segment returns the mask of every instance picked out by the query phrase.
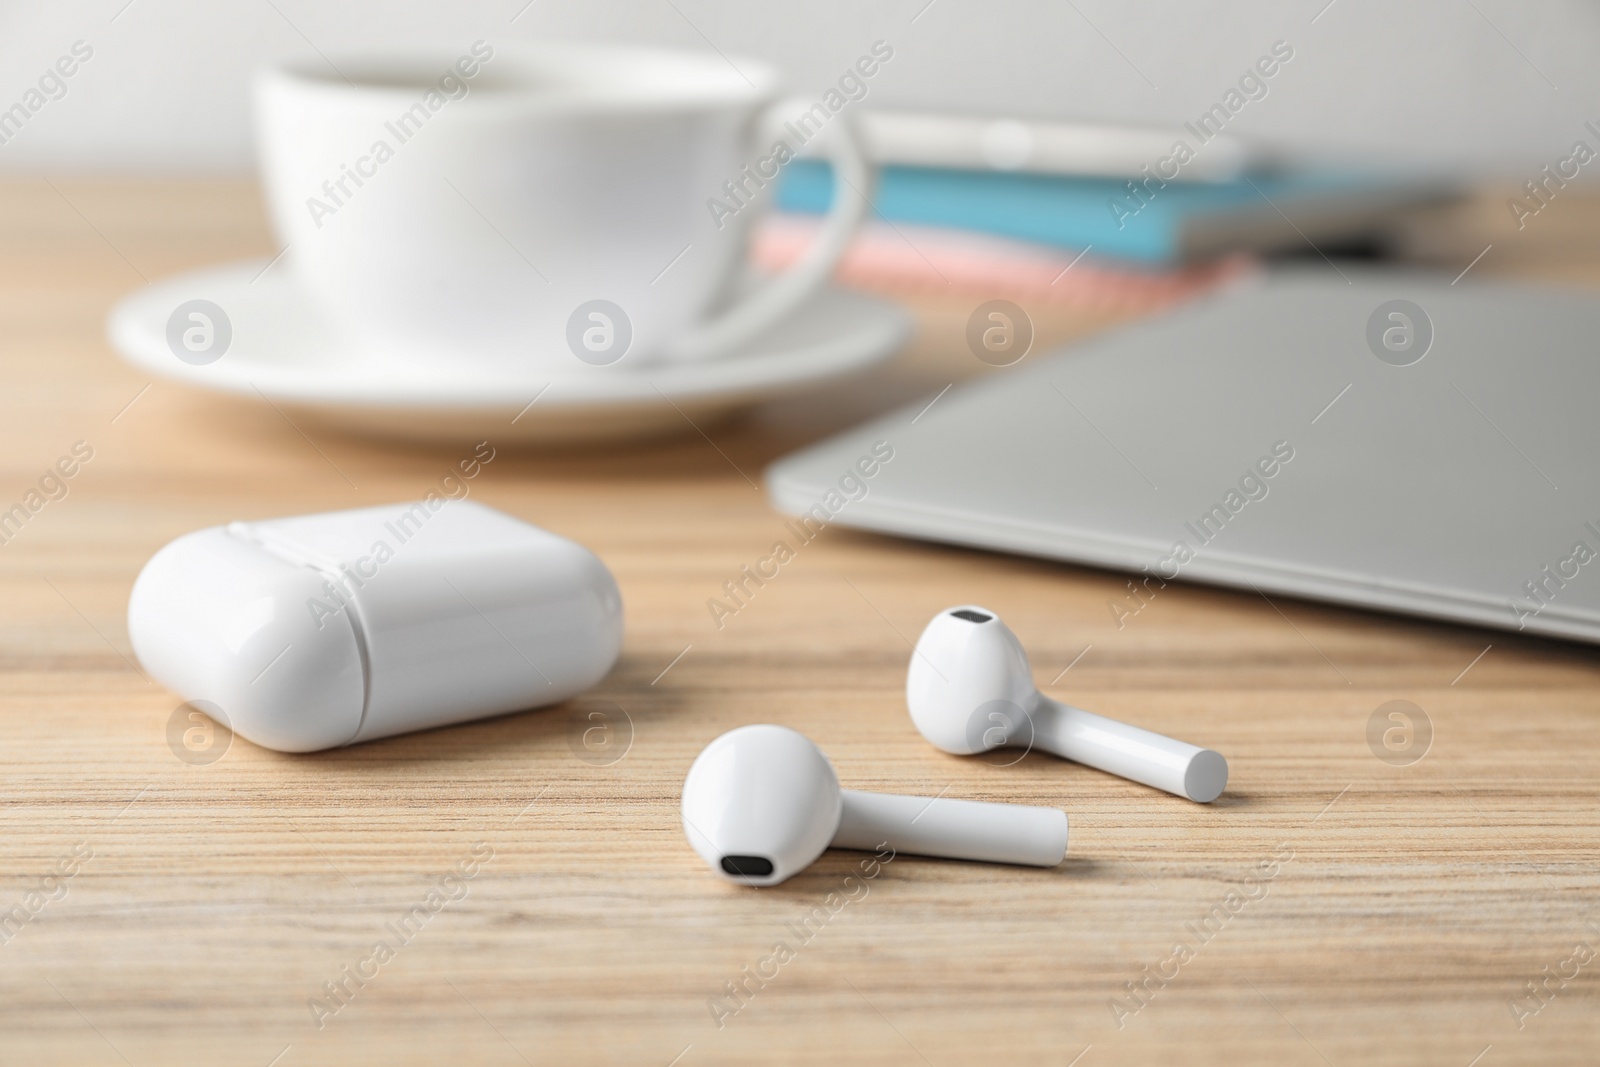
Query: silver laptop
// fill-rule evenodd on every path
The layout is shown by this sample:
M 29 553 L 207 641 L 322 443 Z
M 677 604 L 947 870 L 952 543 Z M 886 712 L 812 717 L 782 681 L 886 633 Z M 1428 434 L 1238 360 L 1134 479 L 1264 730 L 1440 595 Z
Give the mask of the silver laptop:
M 811 528 L 825 523 L 1131 571 L 1144 589 L 1171 581 L 1198 581 L 1588 641 L 1600 638 L 1600 299 L 1554 288 L 1461 281 L 1345 267 L 1275 273 L 1171 313 L 1017 364 L 782 459 L 765 474 L 773 504 Z

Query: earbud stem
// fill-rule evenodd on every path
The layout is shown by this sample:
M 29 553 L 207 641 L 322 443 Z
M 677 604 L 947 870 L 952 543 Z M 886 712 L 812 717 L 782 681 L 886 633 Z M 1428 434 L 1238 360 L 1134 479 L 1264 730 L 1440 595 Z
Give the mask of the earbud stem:
M 1217 753 L 1041 696 L 1032 714 L 1037 745 L 1069 760 L 1206 804 L 1215 799 L 1225 787 L 1228 771 L 1226 760 Z
M 1046 867 L 1058 865 L 1065 856 L 1068 838 L 1067 814 L 1053 808 L 966 801 L 939 797 L 919 797 L 865 792 L 842 789 L 843 815 L 831 847 L 877 851 L 887 845 L 893 852 L 986 862 Z

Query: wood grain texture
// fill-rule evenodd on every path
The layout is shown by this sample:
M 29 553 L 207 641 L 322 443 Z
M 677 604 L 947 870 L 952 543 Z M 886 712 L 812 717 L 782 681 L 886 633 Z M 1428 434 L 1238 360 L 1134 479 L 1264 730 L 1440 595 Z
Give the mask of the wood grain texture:
M 165 541 L 201 525 L 418 497 L 459 457 L 447 449 L 381 445 L 296 429 L 268 405 L 219 400 L 141 377 L 115 360 L 101 334 L 109 303 L 148 277 L 273 249 L 249 184 L 36 182 L 0 186 L 0 507 L 10 507 L 79 439 L 95 457 L 0 553 L 0 1063 L 170 1064 L 702 1063 L 1407 1064 L 1594 1063 L 1600 1044 L 1600 960 L 1568 964 L 1579 942 L 1600 949 L 1600 659 L 1579 646 L 1175 584 L 1119 630 L 1106 605 L 1125 585 L 1115 573 L 827 530 L 718 630 L 705 601 L 780 535 L 780 521 L 751 482 L 775 456 L 864 415 L 987 370 L 963 350 L 961 301 L 921 307 L 917 343 L 883 373 L 644 448 L 496 455 L 472 495 L 594 548 L 616 572 L 628 610 L 622 663 L 597 692 L 632 743 L 610 766 L 578 758 L 589 702 L 306 757 L 279 755 L 237 740 L 209 766 L 178 760 L 166 739 L 176 700 L 133 667 L 123 612 L 137 569 Z M 1070 859 L 1048 872 L 900 857 L 861 881 L 863 854 L 837 852 L 773 891 L 740 890 L 714 880 L 682 839 L 677 792 L 693 755 L 722 730 L 756 720 L 788 724 L 815 738 L 851 787 L 1058 805 L 1073 818 Z M 908 643 L 937 609 L 975 599 L 1000 610 L 1029 646 L 1040 684 L 1087 707 L 1221 749 L 1234 769 L 1225 798 L 1204 808 L 1037 754 L 1008 767 L 940 755 L 914 734 L 902 705 Z M 1400 768 L 1375 759 L 1364 736 L 1373 709 L 1396 698 L 1424 708 L 1436 733 L 1425 759 Z M 308 1004 L 383 938 L 401 946 L 320 1028 Z M 481 864 L 464 891 L 402 941 L 389 931 L 477 849 Z M 783 941 L 794 956 L 718 1026 L 714 999 Z M 1040 315 L 1041 344 L 1106 324 Z M 1525 1000 L 1525 982 L 1578 968 L 1546 1001 Z M 66 881 L 44 880 L 76 847 L 93 852 Z M 1584 268 L 1562 259 L 1563 277 L 1600 283 L 1594 253 Z M 1506 260 L 1532 263 L 1535 235 L 1520 235 Z M 1574 192 L 1566 218 L 1596 217 Z

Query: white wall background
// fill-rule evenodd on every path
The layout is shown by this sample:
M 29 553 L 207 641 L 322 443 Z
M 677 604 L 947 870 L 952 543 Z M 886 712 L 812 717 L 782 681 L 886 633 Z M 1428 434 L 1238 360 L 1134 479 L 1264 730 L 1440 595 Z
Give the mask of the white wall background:
M 1205 110 L 1276 39 L 1291 42 L 1297 57 L 1234 123 L 1236 131 L 1306 148 L 1328 148 L 1522 178 L 1566 153 L 1587 119 L 1600 120 L 1600 8 L 1590 0 L 1333 0 L 978 0 L 621 0 L 341 0 L 92 0 L 82 3 L 0 0 L 0 110 L 10 106 L 78 39 L 94 47 L 94 56 L 15 138 L 0 147 L 0 171 L 240 172 L 253 166 L 247 88 L 252 69 L 268 59 L 423 41 L 448 46 L 544 37 L 650 42 L 763 57 L 785 68 L 798 91 L 824 85 L 879 37 L 898 52 L 873 84 L 873 103 L 980 113 L 1173 124 Z

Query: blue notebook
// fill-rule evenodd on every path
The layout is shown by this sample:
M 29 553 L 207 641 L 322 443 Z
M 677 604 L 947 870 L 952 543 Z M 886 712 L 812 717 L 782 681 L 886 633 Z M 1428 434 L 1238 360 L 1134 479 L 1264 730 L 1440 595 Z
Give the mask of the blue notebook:
M 1177 182 L 1140 184 L 1136 195 L 1127 180 L 1025 173 L 890 166 L 881 169 L 875 200 L 876 211 L 891 221 L 966 229 L 1148 264 L 1164 264 L 1231 251 L 1260 250 L 1364 233 L 1397 210 L 1449 195 L 1440 185 L 1323 172 L 1256 176 L 1246 180 L 1219 183 Z M 832 203 L 832 167 L 821 161 L 797 160 L 785 166 L 775 201 L 782 211 L 821 213 Z

